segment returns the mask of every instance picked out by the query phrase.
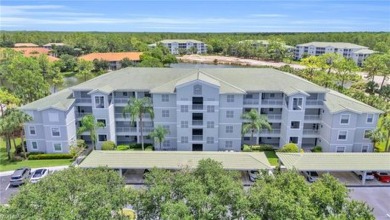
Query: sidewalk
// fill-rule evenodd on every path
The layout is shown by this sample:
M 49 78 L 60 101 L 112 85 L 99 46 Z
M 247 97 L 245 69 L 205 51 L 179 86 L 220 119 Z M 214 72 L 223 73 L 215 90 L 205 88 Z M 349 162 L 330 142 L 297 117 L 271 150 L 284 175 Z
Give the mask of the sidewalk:
M 70 166 L 56 166 L 54 167 L 49 167 L 33 168 L 31 171 L 33 172 L 38 169 L 45 168 L 50 170 L 48 171 L 56 171 L 65 169 L 69 167 Z M 14 172 L 14 170 L 10 171 L 8 171 L 0 172 L 0 177 L 5 176 L 12 175 Z

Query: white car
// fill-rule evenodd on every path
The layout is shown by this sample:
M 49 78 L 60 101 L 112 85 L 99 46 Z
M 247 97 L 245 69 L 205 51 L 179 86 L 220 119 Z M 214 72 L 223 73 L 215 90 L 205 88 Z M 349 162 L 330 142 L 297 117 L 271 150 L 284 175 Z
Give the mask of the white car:
M 256 180 L 257 179 L 262 176 L 262 172 L 260 172 L 256 170 L 251 170 L 249 171 L 248 172 L 248 173 L 250 181 L 255 182 Z M 269 169 L 268 174 L 268 175 L 273 176 L 272 170 L 271 172 Z
M 39 169 L 35 170 L 35 171 L 31 177 L 30 182 L 32 183 L 36 183 L 48 175 L 49 171 L 48 169 Z
M 367 172 L 366 175 L 366 180 L 374 180 L 375 178 L 372 172 Z M 353 171 L 353 173 L 354 173 L 358 176 L 360 180 L 362 180 L 364 173 L 364 171 Z
M 302 172 L 305 177 L 306 177 L 307 181 L 313 183 L 311 182 L 315 182 L 319 177 L 319 174 L 315 171 L 305 171 L 303 172 Z

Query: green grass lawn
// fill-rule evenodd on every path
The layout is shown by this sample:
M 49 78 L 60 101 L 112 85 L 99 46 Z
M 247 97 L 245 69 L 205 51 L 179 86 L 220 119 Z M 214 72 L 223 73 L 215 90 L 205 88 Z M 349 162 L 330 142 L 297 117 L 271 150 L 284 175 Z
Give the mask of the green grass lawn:
M 0 172 L 5 171 L 14 170 L 23 167 L 27 167 L 34 168 L 43 167 L 58 166 L 69 165 L 71 164 L 71 160 L 67 159 L 63 159 L 41 160 L 33 160 L 13 161 L 9 161 L 7 155 L 4 139 L 0 139 Z M 15 149 L 12 142 L 11 152 L 11 156 L 13 157 Z M 21 143 L 20 138 L 16 140 L 17 145 Z
M 275 151 L 264 151 L 265 154 L 269 162 L 272 166 L 277 166 L 278 164 L 278 157 L 276 155 Z

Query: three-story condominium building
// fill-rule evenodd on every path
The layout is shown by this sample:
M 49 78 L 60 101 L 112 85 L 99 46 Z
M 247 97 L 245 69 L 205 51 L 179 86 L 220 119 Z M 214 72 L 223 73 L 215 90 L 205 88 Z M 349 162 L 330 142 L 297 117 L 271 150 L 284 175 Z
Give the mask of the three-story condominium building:
M 265 130 L 257 131 L 254 135 L 256 143 L 267 144 L 280 147 L 289 142 L 293 142 L 304 148 L 320 145 L 326 152 L 361 152 L 372 151 L 372 144 L 367 135 L 370 130 L 374 129 L 381 111 L 334 91 L 329 90 L 291 74 L 272 69 L 241 68 L 186 69 L 164 68 L 127 68 L 105 74 L 21 107 L 26 112 L 33 117 L 33 121 L 25 125 L 28 151 L 59 152 L 67 152 L 69 147 L 76 139 L 76 131 L 83 116 L 87 114 L 93 114 L 97 120 L 104 123 L 106 127 L 98 129 L 98 149 L 105 140 L 111 140 L 118 144 L 122 144 L 140 141 L 140 122 L 131 123 L 129 115 L 123 114 L 123 109 L 131 98 L 151 97 L 155 116 L 153 120 L 147 113 L 143 119 L 145 142 L 152 142 L 146 135 L 160 124 L 169 131 L 162 146 L 162 150 L 199 151 L 240 150 L 243 143 L 251 141 L 249 133 L 242 135 L 242 114 L 253 109 L 267 116 L 272 127 L 271 131 Z M 85 141 L 90 141 L 89 132 L 80 135 Z
M 176 55 L 181 53 L 181 51 L 190 53 L 203 54 L 207 53 L 207 45 L 203 42 L 197 40 L 189 39 L 166 39 L 168 40 L 164 40 L 157 42 L 162 44 L 163 46 L 167 47 L 171 54 L 172 54 Z M 150 44 L 149 47 L 154 47 L 157 45 L 155 44 Z
M 338 53 L 346 58 L 354 60 L 354 61 L 358 66 L 362 66 L 365 59 L 375 52 L 367 47 L 354 44 L 350 43 L 338 42 L 309 42 L 311 43 L 300 44 L 296 45 L 295 53 L 294 55 L 295 59 L 300 59 L 306 54 L 310 56 L 318 56 L 327 53 Z

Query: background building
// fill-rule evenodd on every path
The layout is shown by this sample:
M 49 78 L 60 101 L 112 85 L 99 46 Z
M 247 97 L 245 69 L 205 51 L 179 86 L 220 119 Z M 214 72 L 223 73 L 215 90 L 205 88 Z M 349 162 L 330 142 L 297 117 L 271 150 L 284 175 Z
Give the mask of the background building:
M 200 41 L 189 39 L 171 39 L 167 40 L 164 40 L 157 42 L 168 48 L 171 53 L 176 55 L 179 54 L 184 54 L 188 53 L 195 54 L 203 54 L 207 53 L 207 45 L 204 43 Z M 154 44 L 150 44 L 149 47 L 155 47 L 156 43 Z
M 85 55 L 79 57 L 79 59 L 88 60 L 86 61 L 103 60 L 109 62 L 109 70 L 115 70 L 120 69 L 122 65 L 121 61 L 126 58 L 136 63 L 141 61 L 140 60 L 140 56 L 142 55 L 142 52 L 113 52 L 109 53 L 92 53 Z

